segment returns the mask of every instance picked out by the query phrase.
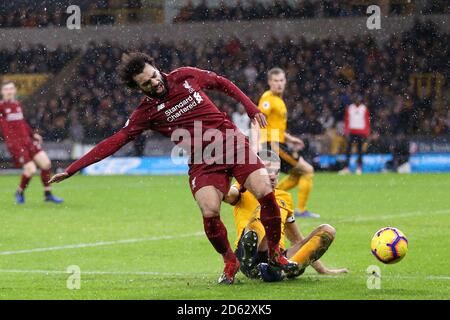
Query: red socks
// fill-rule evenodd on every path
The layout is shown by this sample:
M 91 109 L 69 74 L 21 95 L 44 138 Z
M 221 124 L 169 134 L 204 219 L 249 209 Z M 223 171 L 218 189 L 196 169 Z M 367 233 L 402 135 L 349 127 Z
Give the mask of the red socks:
M 41 169 L 41 180 L 43 185 L 45 189 L 45 191 L 49 191 L 50 187 L 50 184 L 47 182 L 50 180 L 51 176 L 51 169 L 45 169 L 47 170 Z
M 49 169 L 45 170 L 41 169 L 41 180 L 44 187 L 45 191 L 50 191 L 51 187 L 49 183 L 47 182 L 50 180 L 51 176 L 51 169 Z M 21 181 L 18 190 L 19 192 L 23 192 L 27 187 L 29 183 L 32 178 L 32 176 L 28 177 L 23 174 L 22 173 Z
M 280 211 L 273 191 L 258 200 L 261 206 L 260 214 L 260 218 L 263 225 L 265 229 L 266 237 L 268 245 L 269 252 L 269 256 L 278 248 L 281 235 L 281 222 Z
M 219 216 L 215 217 L 203 217 L 204 227 L 206 235 L 213 246 L 217 252 L 223 256 L 225 262 L 235 260 L 235 256 L 231 249 L 227 236 L 227 232 L 226 228 L 221 220 Z
M 272 192 L 258 200 L 261 206 L 261 211 L 260 215 L 261 221 L 265 229 L 269 251 L 269 255 L 272 255 L 279 247 L 279 243 L 281 236 L 281 222 L 280 211 L 273 192 Z M 222 254 L 225 262 L 235 260 L 235 256 L 231 249 L 227 236 L 227 231 L 219 216 L 215 217 L 203 217 L 204 227 L 206 235 L 213 246 L 218 253 Z
M 18 190 L 19 192 L 23 192 L 25 190 L 29 183 L 32 177 L 28 177 L 23 174 L 22 173 L 21 180 Z

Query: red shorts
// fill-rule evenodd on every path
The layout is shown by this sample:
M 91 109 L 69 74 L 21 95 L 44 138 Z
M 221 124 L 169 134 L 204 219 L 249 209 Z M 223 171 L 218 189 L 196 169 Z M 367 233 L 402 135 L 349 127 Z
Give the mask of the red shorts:
M 13 160 L 16 167 L 21 168 L 25 164 L 33 160 L 34 156 L 42 150 L 40 146 L 37 142 L 30 141 L 22 143 L 8 146 L 8 150 L 11 155 Z
M 243 185 L 250 174 L 257 170 L 265 167 L 261 160 L 250 147 L 248 139 L 245 137 L 241 141 L 243 142 L 234 144 L 234 161 L 228 161 L 225 163 L 219 163 L 207 164 L 203 163 L 199 164 L 191 164 L 189 167 L 189 181 L 191 190 L 193 195 L 201 188 L 207 186 L 213 186 L 219 190 L 225 195 L 228 193 L 230 186 L 232 177 L 236 178 L 239 184 Z M 243 134 L 239 132 L 238 134 L 242 139 Z

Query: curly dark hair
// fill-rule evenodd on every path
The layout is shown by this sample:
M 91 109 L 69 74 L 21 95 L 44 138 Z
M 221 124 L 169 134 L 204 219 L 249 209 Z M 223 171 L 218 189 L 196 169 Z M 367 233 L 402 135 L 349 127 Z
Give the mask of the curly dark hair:
M 133 78 L 133 77 L 138 74 L 142 72 L 144 68 L 146 63 L 151 64 L 149 65 L 156 66 L 153 58 L 146 54 L 141 52 L 132 52 L 130 53 L 124 53 L 122 56 L 121 61 L 117 69 L 117 72 L 120 78 L 128 87 L 134 89 L 139 87 Z

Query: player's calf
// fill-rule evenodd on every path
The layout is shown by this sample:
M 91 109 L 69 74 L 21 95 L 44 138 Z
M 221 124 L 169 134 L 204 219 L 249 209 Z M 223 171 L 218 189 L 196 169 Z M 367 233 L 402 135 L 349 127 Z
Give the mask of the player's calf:
M 24 192 L 33 176 L 36 172 L 37 169 L 35 164 L 31 161 L 32 162 L 27 162 L 23 167 L 23 172 L 22 174 L 20 183 L 16 191 L 15 195 L 16 203 L 19 204 L 24 204 L 25 202 Z
M 335 228 L 334 228 L 330 225 L 326 224 L 319 226 L 317 234 L 320 238 L 320 244 L 316 250 L 313 253 L 310 258 L 310 263 L 311 263 L 319 259 L 328 249 L 331 244 L 334 240 L 336 232 Z
M 31 178 L 32 177 L 36 174 L 37 170 L 37 168 L 34 162 L 32 161 L 30 161 L 23 165 L 23 175 L 24 175 Z
M 311 235 L 307 237 L 302 245 L 299 249 L 291 258 L 292 260 L 296 262 L 300 265 L 305 268 L 312 263 L 317 260 L 326 252 L 333 241 L 335 236 L 336 231 L 331 225 L 323 224 L 314 230 Z

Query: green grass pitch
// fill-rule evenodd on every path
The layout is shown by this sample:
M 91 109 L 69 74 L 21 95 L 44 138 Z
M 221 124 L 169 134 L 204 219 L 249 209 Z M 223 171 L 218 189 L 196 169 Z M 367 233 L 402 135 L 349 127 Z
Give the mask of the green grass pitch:
M 216 254 L 203 234 L 202 218 L 188 188 L 187 177 L 127 176 L 95 177 L 76 176 L 56 186 L 55 194 L 66 199 L 65 204 L 60 206 L 44 203 L 39 179 L 35 178 L 26 194 L 27 203 L 21 207 L 14 204 L 13 195 L 19 177 L 0 177 L 0 299 L 450 299 L 450 274 L 448 266 L 450 259 L 450 174 L 402 175 L 387 174 L 355 176 L 340 176 L 329 174 L 316 174 L 309 208 L 321 214 L 321 219 L 298 219 L 297 222 L 305 235 L 320 223 L 330 223 L 337 228 L 337 238 L 322 260 L 327 266 L 349 267 L 350 274 L 339 276 L 320 276 L 310 269 L 298 279 L 276 283 L 265 283 L 247 279 L 240 273 L 234 286 L 217 286 L 216 281 L 222 270 L 221 257 Z M 409 240 L 409 252 L 403 261 L 394 265 L 382 265 L 370 254 L 370 239 L 377 229 L 388 225 L 397 227 L 405 233 Z M 67 268 L 72 265 L 80 266 L 81 274 L 81 289 L 72 291 L 67 288 Z M 381 268 L 381 289 L 367 289 L 367 270 L 371 264 Z M 229 237 L 232 242 L 235 236 L 230 206 L 223 204 L 222 216 L 229 230 Z

